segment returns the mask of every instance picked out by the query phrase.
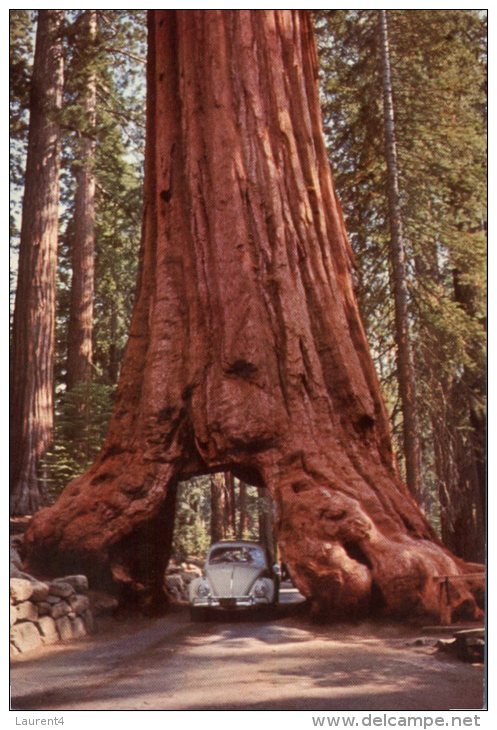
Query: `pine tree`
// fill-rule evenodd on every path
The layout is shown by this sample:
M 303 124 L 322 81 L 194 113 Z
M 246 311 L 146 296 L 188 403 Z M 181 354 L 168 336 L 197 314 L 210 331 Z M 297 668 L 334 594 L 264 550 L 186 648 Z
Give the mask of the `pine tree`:
M 395 306 L 395 337 L 397 352 L 397 365 L 399 390 L 402 408 L 403 432 L 403 444 L 406 466 L 406 481 L 414 497 L 419 500 L 421 496 L 419 430 L 417 411 L 415 378 L 409 320 L 409 298 L 407 284 L 406 259 L 403 230 L 404 226 L 400 200 L 399 175 L 390 53 L 388 34 L 387 11 L 379 10 L 378 17 L 381 57 L 383 97 L 385 150 L 387 173 L 388 201 L 388 218 L 390 233 L 390 245 L 393 295 Z
M 44 474 L 48 492 L 53 499 L 69 480 L 85 469 L 99 451 L 102 442 L 94 437 L 102 428 L 102 418 L 110 415 L 113 393 L 125 344 L 135 285 L 141 218 L 141 169 L 143 146 L 140 116 L 136 107 L 143 95 L 139 82 L 141 68 L 137 60 L 144 51 L 144 14 L 139 12 L 87 11 L 70 11 L 66 30 L 67 80 L 65 90 L 62 230 L 59 262 L 58 295 L 55 430 L 55 446 L 44 458 Z M 116 54 L 121 48 L 124 54 L 116 64 Z
M 484 437 L 485 182 L 485 20 L 482 13 L 471 11 L 388 11 L 392 65 L 392 82 L 396 104 L 396 126 L 402 212 L 407 253 L 407 274 L 421 436 L 423 500 L 434 524 L 440 527 L 446 543 L 469 558 L 481 557 Z M 323 104 L 335 143 L 328 148 L 337 174 L 337 187 L 343 203 L 356 256 L 359 300 L 399 444 L 400 412 L 392 352 L 392 296 L 384 274 L 388 270 L 385 253 L 387 212 L 386 173 L 381 147 L 381 84 L 377 61 L 379 57 L 376 11 L 325 11 L 317 17 L 321 49 Z M 462 304 L 456 295 L 458 270 L 471 289 L 471 305 Z

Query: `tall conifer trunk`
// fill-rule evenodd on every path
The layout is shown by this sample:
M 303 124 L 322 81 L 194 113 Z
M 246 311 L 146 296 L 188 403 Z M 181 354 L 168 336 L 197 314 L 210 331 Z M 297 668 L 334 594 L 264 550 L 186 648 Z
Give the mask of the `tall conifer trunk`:
M 42 496 L 38 476 L 39 461 L 52 443 L 53 417 L 53 378 L 55 323 L 55 282 L 57 257 L 59 184 L 59 121 L 57 116 L 61 108 L 63 76 L 62 39 L 63 10 L 39 10 L 30 100 L 30 118 L 16 295 L 14 314 L 11 368 L 11 510 L 13 514 L 33 513 L 41 506 Z
M 279 549 L 298 587 L 327 618 L 379 611 L 397 615 L 440 614 L 437 574 L 459 575 L 469 567 L 452 556 L 439 542 L 399 478 L 391 448 L 388 422 L 354 297 L 351 275 L 351 254 L 332 182 L 323 139 L 316 82 L 317 66 L 310 16 L 306 11 L 152 11 L 150 15 L 144 232 L 136 302 L 112 420 L 103 449 L 95 464 L 67 488 L 54 506 L 37 515 L 26 535 L 27 556 L 33 565 L 110 569 L 113 578 L 146 600 L 157 601 L 170 548 L 164 532 L 174 519 L 172 492 L 177 481 L 191 475 L 230 470 L 237 477 L 268 489 L 273 500 Z M 466 580 L 460 579 L 450 599 L 455 610 L 473 616 L 479 612 Z
M 82 69 L 81 110 L 82 122 L 77 149 L 76 170 L 76 184 L 74 226 L 74 237 L 71 249 L 72 275 L 70 309 L 68 333 L 68 349 L 66 382 L 69 390 L 80 382 L 87 382 L 91 379 L 92 369 L 93 301 L 94 291 L 95 196 L 95 142 L 94 131 L 96 120 L 96 74 L 92 66 L 97 28 L 97 15 L 95 10 L 85 10 L 82 15 L 80 32 L 81 56 L 80 62 L 87 67 Z
M 222 474 L 213 474 L 210 478 L 211 518 L 210 525 L 210 530 L 211 542 L 216 542 L 225 538 L 225 533 L 226 529 L 225 520 L 226 496 L 225 492 L 224 479 Z
M 239 481 L 239 518 L 237 531 L 237 535 L 238 539 L 243 539 L 248 526 L 247 497 L 247 485 L 243 481 Z
M 225 516 L 224 520 L 225 524 L 225 533 L 235 537 L 236 533 L 236 514 L 235 491 L 234 478 L 232 473 L 227 470 L 224 474 L 225 496 Z
M 417 414 L 415 376 L 410 335 L 406 262 L 400 197 L 395 128 L 395 121 L 387 20 L 387 11 L 381 10 L 379 14 L 379 24 L 380 28 L 385 136 L 385 148 L 388 176 L 388 198 L 393 291 L 394 295 L 398 382 L 403 416 L 403 440 L 406 469 L 406 481 L 411 492 L 416 499 L 421 500 L 421 476 L 419 430 Z

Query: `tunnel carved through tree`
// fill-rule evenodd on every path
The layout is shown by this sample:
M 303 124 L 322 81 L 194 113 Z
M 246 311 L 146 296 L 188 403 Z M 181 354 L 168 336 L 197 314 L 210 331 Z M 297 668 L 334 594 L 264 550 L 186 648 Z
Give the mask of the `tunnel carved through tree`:
M 91 468 L 68 486 L 55 504 L 35 516 L 25 538 L 30 563 L 55 569 L 61 562 L 106 573 L 144 603 L 157 604 L 162 600 L 162 580 L 171 545 L 175 483 L 192 475 L 224 470 L 268 488 L 274 501 L 279 548 L 298 589 L 310 598 L 314 610 L 329 619 L 377 612 L 395 616 L 440 615 L 437 575 L 459 575 L 476 570 L 446 551 L 400 480 L 392 450 L 388 421 L 354 296 L 351 272 L 353 261 L 324 146 L 316 82 L 317 62 L 309 14 L 305 11 L 158 11 L 150 11 L 144 226 L 137 297 L 113 415 L 102 452 Z M 479 615 L 471 583 L 461 580 L 453 583 L 452 614 Z

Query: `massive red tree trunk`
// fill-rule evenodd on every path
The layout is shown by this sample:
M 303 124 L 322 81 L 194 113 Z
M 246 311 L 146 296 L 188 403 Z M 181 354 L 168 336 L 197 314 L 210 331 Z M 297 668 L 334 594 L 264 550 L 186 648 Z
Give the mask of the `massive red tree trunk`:
M 11 371 L 11 511 L 15 514 L 31 513 L 40 507 L 42 498 L 38 477 L 39 460 L 51 444 L 53 425 L 53 378 L 55 323 L 55 281 L 57 260 L 60 145 L 58 114 L 61 110 L 63 77 L 62 36 L 63 10 L 39 10 L 30 98 L 30 118 L 16 295 L 13 324 Z
M 54 506 L 37 514 L 25 538 L 30 562 L 55 569 L 64 561 L 81 567 L 108 566 L 114 578 L 136 592 L 158 599 L 169 544 L 175 482 L 194 474 L 226 470 L 270 491 L 275 507 L 279 548 L 297 586 L 328 617 L 380 610 L 396 615 L 439 614 L 437 575 L 459 574 L 467 568 L 441 546 L 398 476 L 392 452 L 388 423 L 358 312 L 350 272 L 351 254 L 333 187 L 323 140 L 316 84 L 317 64 L 309 14 L 305 11 L 208 11 L 151 11 L 149 44 L 145 214 L 138 292 L 114 413 L 102 452 L 90 470 L 70 484 Z M 451 599 L 455 607 L 478 612 L 465 580 L 458 580 Z

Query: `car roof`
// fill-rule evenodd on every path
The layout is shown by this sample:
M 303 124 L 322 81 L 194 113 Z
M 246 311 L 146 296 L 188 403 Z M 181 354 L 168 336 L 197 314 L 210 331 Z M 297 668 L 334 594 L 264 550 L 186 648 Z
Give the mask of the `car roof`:
M 244 547 L 242 546 L 251 547 L 256 547 L 264 550 L 264 546 L 259 543 L 255 541 L 243 540 L 223 540 L 212 544 L 209 550 L 210 551 L 217 547 Z

